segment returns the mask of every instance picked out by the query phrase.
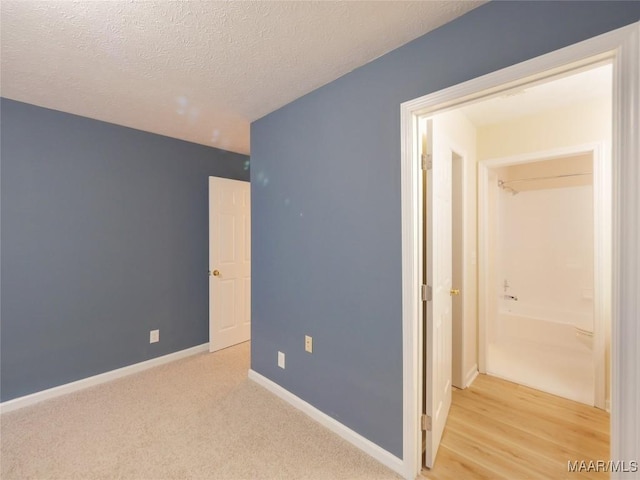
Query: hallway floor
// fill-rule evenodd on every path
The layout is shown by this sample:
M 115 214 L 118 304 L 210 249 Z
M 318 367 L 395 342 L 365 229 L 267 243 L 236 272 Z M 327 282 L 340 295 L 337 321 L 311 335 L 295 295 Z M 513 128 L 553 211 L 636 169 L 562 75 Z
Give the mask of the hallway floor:
M 462 390 L 454 389 L 452 406 L 434 468 L 422 472 L 423 477 L 431 480 L 480 479 L 492 480 L 609 478 L 608 473 L 591 473 L 569 472 L 568 462 L 609 460 L 609 413 L 598 409 L 487 375 L 480 375 L 469 388 Z

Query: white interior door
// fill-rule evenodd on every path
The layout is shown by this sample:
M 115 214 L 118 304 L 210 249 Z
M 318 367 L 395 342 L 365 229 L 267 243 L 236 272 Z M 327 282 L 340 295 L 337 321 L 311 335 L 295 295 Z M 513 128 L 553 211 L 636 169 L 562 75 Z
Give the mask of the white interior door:
M 212 352 L 246 341 L 250 339 L 250 318 L 251 279 L 250 256 L 251 249 L 250 240 L 250 184 L 246 182 L 214 177 L 209 177 L 209 347 Z
M 425 223 L 426 257 L 426 284 L 432 287 L 431 299 L 426 305 L 425 341 L 424 348 L 426 360 L 425 365 L 425 413 L 428 419 L 425 440 L 425 466 L 431 468 L 434 464 L 451 404 L 452 366 L 452 175 L 452 164 L 453 154 L 449 144 L 438 129 L 437 118 L 427 121 L 427 154 L 431 161 L 426 177 L 426 219 Z

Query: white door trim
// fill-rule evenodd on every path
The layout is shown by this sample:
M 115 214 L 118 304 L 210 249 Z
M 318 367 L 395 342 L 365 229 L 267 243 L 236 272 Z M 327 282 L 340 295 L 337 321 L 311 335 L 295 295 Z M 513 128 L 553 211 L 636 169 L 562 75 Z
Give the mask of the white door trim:
M 636 323 L 640 307 L 640 193 L 637 188 L 640 184 L 640 141 L 637 131 L 640 112 L 640 23 L 636 23 L 559 50 L 402 104 L 401 110 L 401 185 L 402 227 L 403 377 L 403 459 L 406 478 L 415 478 L 421 467 L 419 418 L 420 412 L 420 380 L 418 374 L 421 357 L 418 329 L 420 310 L 418 258 L 420 245 L 419 230 L 419 187 L 418 116 L 431 112 L 442 111 L 472 100 L 512 88 L 524 82 L 529 83 L 534 76 L 541 79 L 552 73 L 559 73 L 579 62 L 589 63 L 594 57 L 611 58 L 614 66 L 613 129 L 613 181 L 614 189 L 613 210 L 612 387 L 612 416 L 611 445 L 612 459 L 631 461 L 640 449 L 640 398 L 637 394 L 640 388 L 640 326 Z
M 491 169 L 582 154 L 591 154 L 593 159 L 594 225 L 594 346 L 593 352 L 595 381 L 594 390 L 595 407 L 606 409 L 606 369 L 605 358 L 607 318 L 611 316 L 611 210 L 612 189 L 611 176 L 611 165 L 604 142 L 592 143 L 523 154 L 507 157 L 478 161 L 478 347 L 478 364 L 480 373 L 486 373 L 487 331 L 490 305 L 487 300 L 492 294 L 489 286 L 491 269 L 489 257 L 490 244 L 488 222 L 492 210 L 489 204 L 489 173 Z

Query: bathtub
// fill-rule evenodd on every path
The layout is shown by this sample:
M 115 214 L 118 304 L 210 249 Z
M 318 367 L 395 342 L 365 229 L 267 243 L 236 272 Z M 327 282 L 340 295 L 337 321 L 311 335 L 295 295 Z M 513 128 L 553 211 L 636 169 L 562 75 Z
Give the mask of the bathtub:
M 506 300 L 501 300 L 495 324 L 495 338 L 501 342 L 523 342 L 534 345 L 543 345 L 547 347 L 556 347 L 584 352 L 593 348 L 593 314 L 561 311 L 542 308 L 537 306 L 524 304 L 518 301 Z

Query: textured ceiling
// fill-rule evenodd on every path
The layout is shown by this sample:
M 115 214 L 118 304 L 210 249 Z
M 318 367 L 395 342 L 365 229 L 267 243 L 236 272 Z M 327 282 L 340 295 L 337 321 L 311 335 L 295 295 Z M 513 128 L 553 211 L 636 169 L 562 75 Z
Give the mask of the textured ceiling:
M 119 1 L 59 1 L 1 0 L 1 93 L 4 97 L 182 139 L 244 153 L 249 152 L 249 123 L 258 118 L 478 6 L 483 2 L 432 1 L 343 1 Z

